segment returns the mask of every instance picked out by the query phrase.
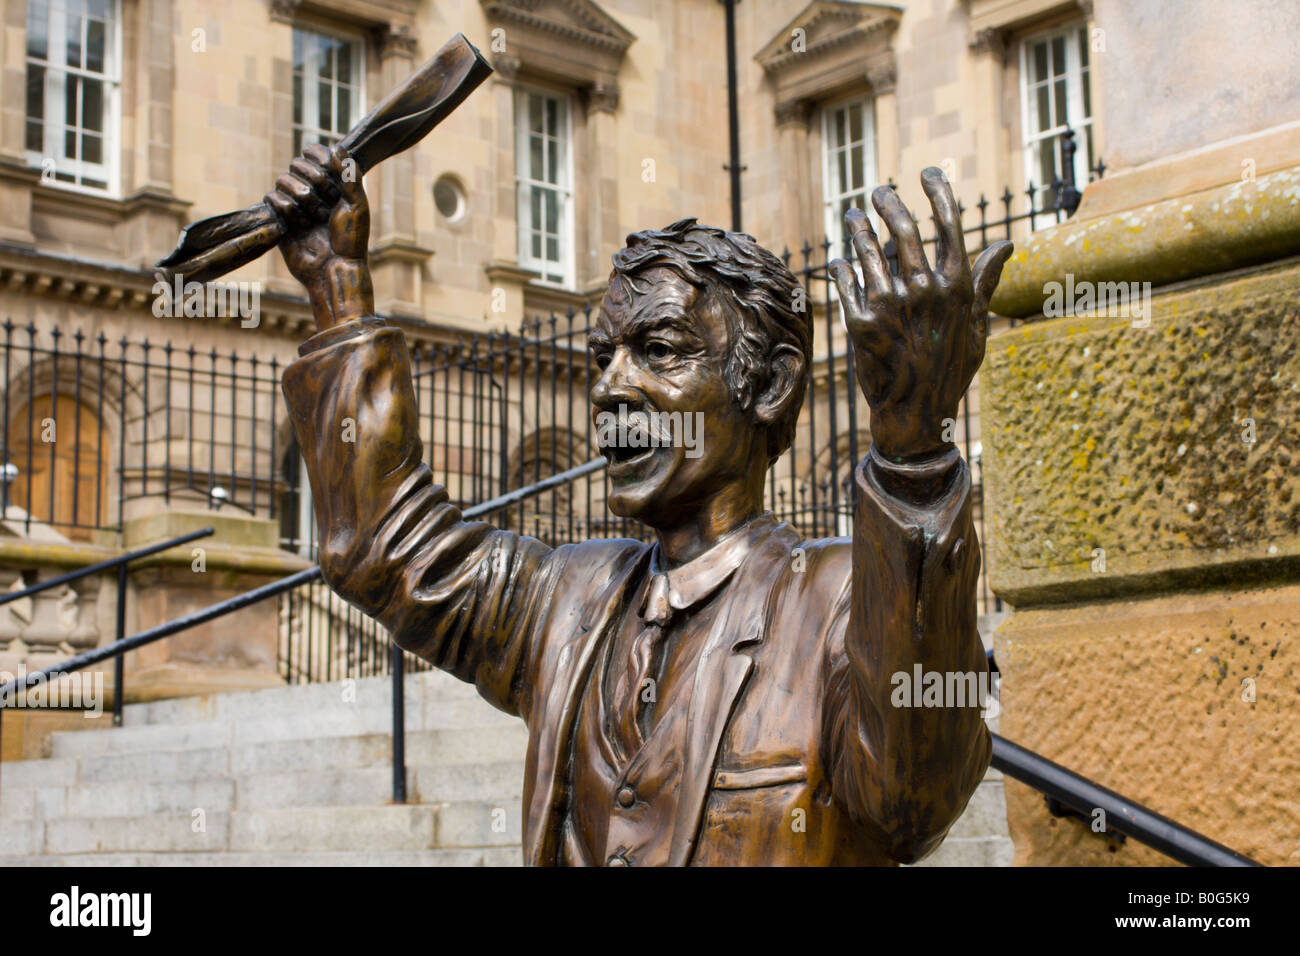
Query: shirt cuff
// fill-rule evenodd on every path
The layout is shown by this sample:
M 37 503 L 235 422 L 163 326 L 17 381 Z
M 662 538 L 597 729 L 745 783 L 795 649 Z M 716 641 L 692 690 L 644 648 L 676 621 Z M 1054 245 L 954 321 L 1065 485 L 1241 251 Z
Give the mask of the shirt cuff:
M 878 487 L 892 496 L 913 505 L 924 505 L 937 501 L 947 490 L 960 470 L 961 457 L 958 448 L 954 446 L 939 457 L 918 463 L 894 463 L 884 457 L 873 442 L 868 453 L 868 467 Z
M 387 323 L 381 318 L 374 316 L 365 316 L 347 321 L 331 328 L 317 333 L 302 343 L 299 348 L 299 355 L 304 356 L 321 349 L 359 337 L 369 331 L 379 328 L 386 327 Z

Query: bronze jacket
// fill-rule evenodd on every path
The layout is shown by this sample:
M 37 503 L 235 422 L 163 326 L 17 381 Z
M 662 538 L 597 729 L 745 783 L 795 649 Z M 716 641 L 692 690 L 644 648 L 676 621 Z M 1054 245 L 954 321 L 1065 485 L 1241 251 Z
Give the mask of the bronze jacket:
M 670 856 L 673 864 L 883 864 L 914 861 L 936 847 L 965 806 L 991 759 L 991 739 L 977 706 L 892 706 L 897 673 L 982 673 L 988 668 L 976 629 L 974 596 L 980 557 L 970 515 L 970 475 L 955 452 L 950 460 L 912 474 L 869 455 L 856 469 L 857 503 L 853 538 L 802 542 L 782 524 L 755 547 L 727 585 L 695 678 Z M 599 649 L 624 615 L 648 564 L 649 546 L 632 540 L 595 540 L 551 549 L 535 539 L 463 519 L 423 462 L 409 359 L 403 334 L 375 318 L 346 323 L 312 338 L 284 374 L 283 387 L 313 488 L 323 578 L 344 598 L 382 623 L 400 646 L 470 683 L 493 705 L 523 719 L 529 731 L 523 802 L 525 863 L 553 864 L 569 795 L 566 775 L 576 717 Z

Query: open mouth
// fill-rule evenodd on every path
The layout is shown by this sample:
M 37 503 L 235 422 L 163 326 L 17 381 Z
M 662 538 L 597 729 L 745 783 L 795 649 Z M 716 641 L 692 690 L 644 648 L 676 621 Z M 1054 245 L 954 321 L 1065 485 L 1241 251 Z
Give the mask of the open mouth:
M 613 478 L 627 475 L 652 459 L 657 449 L 653 446 L 646 448 L 617 445 L 606 446 L 602 451 L 609 463 L 608 472 Z

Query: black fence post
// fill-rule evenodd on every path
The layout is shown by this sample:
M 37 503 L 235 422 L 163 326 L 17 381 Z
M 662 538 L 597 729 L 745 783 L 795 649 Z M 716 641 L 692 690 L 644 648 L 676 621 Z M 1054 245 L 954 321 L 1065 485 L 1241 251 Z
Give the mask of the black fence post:
M 1077 209 L 1081 200 L 1081 193 L 1076 187 L 1074 164 L 1077 147 L 1074 130 L 1066 129 L 1061 135 L 1062 170 L 1061 181 L 1057 189 L 1056 210 L 1065 212 L 1067 218 L 1073 215 Z
M 126 602 L 128 578 L 128 565 L 124 562 L 118 566 L 115 641 L 120 641 L 125 638 Z M 113 722 L 114 726 L 121 726 L 123 722 L 124 680 L 124 653 L 118 653 L 114 659 L 114 689 Z
M 407 800 L 404 722 L 404 651 L 395 643 L 390 643 L 392 682 L 392 738 L 393 802 L 397 804 L 404 804 Z

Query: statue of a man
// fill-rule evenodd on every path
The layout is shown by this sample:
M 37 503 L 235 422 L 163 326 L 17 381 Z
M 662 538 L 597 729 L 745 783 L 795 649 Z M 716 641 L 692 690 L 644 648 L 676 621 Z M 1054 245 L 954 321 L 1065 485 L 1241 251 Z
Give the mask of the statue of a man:
M 898 244 L 899 276 L 891 276 L 868 218 L 856 208 L 846 216 L 862 278 L 842 259 L 830 264 L 857 356 L 857 377 L 871 408 L 872 448 L 855 470 L 856 506 L 852 537 L 805 542 L 762 508 L 767 469 L 792 443 L 812 359 L 812 329 L 791 271 L 750 237 L 686 221 L 634 235 L 618 255 L 589 343 L 599 374 L 590 391 L 594 416 L 699 415 L 703 439 L 691 453 L 680 444 L 609 448 L 610 509 L 653 527 L 657 541 L 595 540 L 556 548 L 483 522 L 465 522 L 424 464 L 404 333 L 375 317 L 367 262 L 368 208 L 360 180 L 344 175 L 346 154 L 313 145 L 278 182 L 266 201 L 294 228 L 281 248 L 290 270 L 308 289 L 319 329 L 284 375 L 284 389 L 313 487 L 323 577 L 340 595 L 385 625 L 398 645 L 470 683 L 492 704 L 525 720 L 529 733 L 522 807 L 525 862 L 536 865 L 885 864 L 916 861 L 939 844 L 989 766 L 992 742 L 975 699 L 962 706 L 895 706 L 896 674 L 982 675 L 987 666 L 974 619 L 979 550 L 971 518 L 969 470 L 950 439 L 951 421 L 985 351 L 988 303 L 1011 247 L 1007 242 L 988 249 L 970 269 L 952 191 L 937 168 L 921 174 L 939 226 L 935 268 L 928 265 L 915 223 L 891 188 L 877 188 L 872 201 Z

